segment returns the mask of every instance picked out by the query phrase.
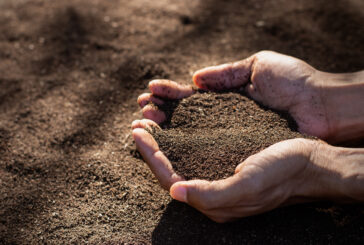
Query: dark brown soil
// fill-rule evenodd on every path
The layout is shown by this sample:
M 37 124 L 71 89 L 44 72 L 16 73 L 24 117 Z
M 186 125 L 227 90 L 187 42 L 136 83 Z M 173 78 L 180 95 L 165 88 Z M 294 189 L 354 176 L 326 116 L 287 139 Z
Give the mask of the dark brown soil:
M 214 180 L 223 178 L 233 175 L 236 166 L 250 156 L 275 143 L 288 139 L 306 137 L 297 132 L 297 127 L 293 119 L 284 113 L 279 113 L 260 106 L 255 102 L 242 94 L 230 92 L 231 93 L 198 93 L 179 101 L 169 101 L 160 108 L 168 114 L 168 120 L 164 126 L 164 130 L 154 130 L 153 134 L 161 149 L 167 156 L 176 172 L 187 179 L 192 179 L 196 178 Z
M 207 66 L 244 58 L 260 50 L 269 49 L 301 58 L 319 69 L 330 72 L 348 72 L 364 69 L 364 9 L 362 0 L 233 0 L 225 1 L 211 0 L 189 1 L 107 0 L 67 0 L 57 1 L 35 0 L 0 0 L 0 243 L 8 244 L 75 243 L 189 244 L 265 244 L 269 243 L 324 244 L 342 243 L 351 244 L 363 242 L 364 218 L 362 206 L 336 206 L 332 204 L 316 204 L 287 208 L 227 225 L 217 225 L 187 206 L 171 200 L 167 192 L 162 190 L 144 162 L 132 155 L 135 150 L 130 134 L 130 122 L 142 117 L 136 102 L 137 95 L 145 91 L 149 80 L 162 77 L 189 83 L 193 71 Z

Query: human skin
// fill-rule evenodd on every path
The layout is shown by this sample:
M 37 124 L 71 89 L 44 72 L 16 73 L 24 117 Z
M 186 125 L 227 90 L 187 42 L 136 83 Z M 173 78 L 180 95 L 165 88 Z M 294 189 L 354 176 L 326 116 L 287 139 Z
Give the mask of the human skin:
M 138 102 L 146 119 L 134 121 L 132 125 L 134 138 L 138 149 L 162 186 L 169 191 L 174 199 L 185 202 L 199 210 L 216 222 L 223 222 L 268 211 L 277 207 L 297 203 L 319 200 L 329 200 L 341 202 L 364 202 L 364 149 L 353 149 L 330 146 L 322 141 L 316 141 L 305 139 L 296 139 L 284 141 L 273 145 L 255 155 L 251 156 L 237 166 L 234 176 L 216 181 L 194 180 L 186 181 L 174 172 L 170 162 L 159 149 L 158 144 L 144 128 L 156 126 L 165 120 L 165 114 L 149 103 L 163 104 L 165 99 L 179 99 L 189 96 L 195 92 L 192 86 L 182 85 L 166 80 L 156 80 L 149 83 L 150 92 L 139 96 Z M 195 73 L 193 81 L 201 89 L 216 91 L 235 88 L 244 89 L 253 99 L 271 108 L 288 111 L 295 119 L 301 132 L 316 136 L 332 143 L 350 141 L 364 137 L 364 73 L 338 74 L 331 74 L 318 71 L 301 60 L 269 51 L 262 51 L 242 61 L 203 69 Z

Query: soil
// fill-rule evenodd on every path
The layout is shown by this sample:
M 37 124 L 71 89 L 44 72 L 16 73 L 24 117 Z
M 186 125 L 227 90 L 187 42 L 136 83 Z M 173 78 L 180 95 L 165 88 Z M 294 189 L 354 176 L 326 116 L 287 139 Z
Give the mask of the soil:
M 350 206 L 327 203 L 288 207 L 225 225 L 215 224 L 193 209 L 183 204 L 172 201 L 167 192 L 162 190 L 148 168 L 141 159 L 135 157 L 135 147 L 130 136 L 130 122 L 142 117 L 136 102 L 138 94 L 145 92 L 149 80 L 156 78 L 169 78 L 189 84 L 193 71 L 207 66 L 241 59 L 263 49 L 273 50 L 303 59 L 318 69 L 330 72 L 350 72 L 364 69 L 364 6 L 361 0 L 315 0 L 274 0 L 219 1 L 215 0 L 181 1 L 68 0 L 60 1 L 32 0 L 0 0 L 0 243 L 7 244 L 71 243 L 164 244 L 190 244 L 295 243 L 363 243 L 363 205 Z
M 295 122 L 288 114 L 281 112 L 276 112 L 260 106 L 255 102 L 242 94 L 234 92 L 224 93 L 198 93 L 178 101 L 168 101 L 160 108 L 167 113 L 168 121 L 163 125 L 164 130 L 155 129 L 152 133 L 160 148 L 171 162 L 173 167 L 178 174 L 186 179 L 200 179 L 217 180 L 233 175 L 236 166 L 250 156 L 275 143 L 288 139 L 306 137 L 297 132 L 297 126 Z

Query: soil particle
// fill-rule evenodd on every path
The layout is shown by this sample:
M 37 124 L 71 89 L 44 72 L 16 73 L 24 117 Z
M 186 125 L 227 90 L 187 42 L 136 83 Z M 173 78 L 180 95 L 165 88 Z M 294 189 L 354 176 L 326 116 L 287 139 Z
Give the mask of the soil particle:
M 153 134 L 161 149 L 172 163 L 173 167 L 177 173 L 187 179 L 203 179 L 214 180 L 227 177 L 233 174 L 236 166 L 250 156 L 273 144 L 283 140 L 307 136 L 300 134 L 294 121 L 288 114 L 271 110 L 261 106 L 242 94 L 233 92 L 221 93 L 207 92 L 209 93 L 198 93 L 179 101 L 169 101 L 160 108 L 166 112 L 168 119 L 163 126 L 165 130 L 154 130 Z
M 364 217 L 363 204 L 356 207 L 330 204 L 322 206 L 315 204 L 281 209 L 226 225 L 216 224 L 189 206 L 171 200 L 167 192 L 162 190 L 148 167 L 142 160 L 131 155 L 135 150 L 130 133 L 130 122 L 142 117 L 136 102 L 138 95 L 145 92 L 149 81 L 158 78 L 168 78 L 178 81 L 188 81 L 196 70 L 212 65 L 240 60 L 262 50 L 272 50 L 303 59 L 315 68 L 327 72 L 352 72 L 364 69 L 364 10 L 362 0 L 332 0 L 307 0 L 303 1 L 277 0 L 261 0 L 147 1 L 143 0 L 125 1 L 114 0 L 104 1 L 75 0 L 55 1 L 33 0 L 0 1 L 0 244 L 85 244 L 341 244 L 363 244 Z M 258 20 L 264 21 L 264 27 L 255 27 Z

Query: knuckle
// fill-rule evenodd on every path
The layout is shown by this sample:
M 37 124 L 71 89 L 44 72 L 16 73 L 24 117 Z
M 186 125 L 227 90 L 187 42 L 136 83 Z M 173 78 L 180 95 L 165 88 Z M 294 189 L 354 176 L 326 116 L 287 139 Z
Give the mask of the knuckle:
M 257 58 L 258 57 L 263 57 L 268 55 L 272 55 L 276 53 L 275 52 L 268 50 L 263 50 L 256 53 Z
M 142 108 L 142 113 L 145 114 L 143 113 L 148 113 L 154 110 L 154 108 L 150 105 L 149 104 L 145 106 Z
M 263 50 L 256 53 L 256 55 L 257 57 L 266 55 L 269 51 L 265 50 Z

